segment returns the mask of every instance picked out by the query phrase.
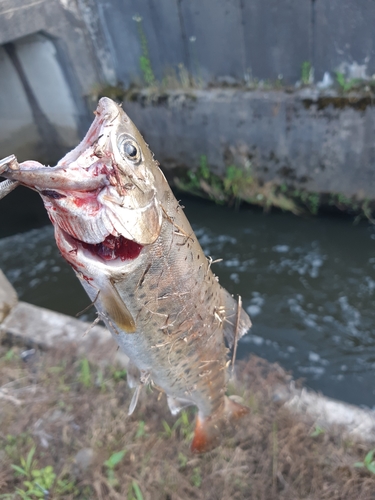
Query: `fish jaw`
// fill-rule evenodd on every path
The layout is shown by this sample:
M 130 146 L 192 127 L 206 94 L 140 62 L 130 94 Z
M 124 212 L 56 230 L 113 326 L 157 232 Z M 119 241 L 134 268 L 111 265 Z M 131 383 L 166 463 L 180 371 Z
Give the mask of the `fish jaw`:
M 37 162 L 30 161 L 19 164 L 10 162 L 2 176 L 18 182 L 39 192 L 52 222 L 74 238 L 88 244 L 102 244 L 108 238 L 124 238 L 143 246 L 154 243 L 159 236 L 162 220 L 162 210 L 158 199 L 154 174 L 158 172 L 157 165 L 147 145 L 134 125 L 120 107 L 108 98 L 101 98 L 95 113 L 95 118 L 86 135 L 79 145 L 58 162 L 55 167 L 46 167 Z

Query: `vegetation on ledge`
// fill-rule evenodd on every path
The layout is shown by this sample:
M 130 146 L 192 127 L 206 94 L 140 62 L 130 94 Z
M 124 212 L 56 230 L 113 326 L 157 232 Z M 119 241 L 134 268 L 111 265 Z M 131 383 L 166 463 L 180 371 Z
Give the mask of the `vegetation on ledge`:
M 173 178 L 174 185 L 182 191 L 198 196 L 210 199 L 217 203 L 237 207 L 243 202 L 262 207 L 266 212 L 273 207 L 299 215 L 306 213 L 317 215 L 320 211 L 335 210 L 354 216 L 356 221 L 362 218 L 374 222 L 372 217 L 375 207 L 375 203 L 367 199 L 359 200 L 340 194 L 323 194 L 300 189 L 284 183 L 280 184 L 272 181 L 262 182 L 254 176 L 250 166 L 246 168 L 240 168 L 235 165 L 229 165 L 226 169 L 225 176 L 220 176 L 212 172 L 209 168 L 206 155 L 201 155 L 200 164 L 197 170 L 184 172 L 180 175 Z
M 238 423 L 237 427 L 228 429 L 221 446 L 210 453 L 200 456 L 193 456 L 189 449 L 193 428 L 194 413 L 192 409 L 172 418 L 168 410 L 165 397 L 154 391 L 144 390 L 139 406 L 131 417 L 126 416 L 132 393 L 126 385 L 126 370 L 107 361 L 114 355 L 101 347 L 84 359 L 79 357 L 73 347 L 45 352 L 28 351 L 21 356 L 22 348 L 0 346 L 0 498 L 32 500 L 39 498 L 58 499 L 140 500 L 217 499 L 275 499 L 363 500 L 373 498 L 375 483 L 373 453 L 368 444 L 351 442 L 339 431 L 330 432 L 292 415 L 289 410 L 272 399 L 272 387 L 290 380 L 281 368 L 254 357 L 240 366 L 239 379 L 229 390 L 240 395 L 252 411 Z

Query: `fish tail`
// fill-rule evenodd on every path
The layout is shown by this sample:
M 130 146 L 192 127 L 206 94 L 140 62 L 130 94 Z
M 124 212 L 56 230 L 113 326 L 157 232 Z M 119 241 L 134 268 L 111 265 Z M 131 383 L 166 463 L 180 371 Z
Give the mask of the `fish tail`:
M 202 417 L 198 414 L 196 421 L 194 436 L 191 446 L 191 451 L 194 453 L 204 453 L 211 450 L 219 445 L 221 441 L 223 428 L 228 421 L 232 422 L 240 418 L 249 413 L 249 409 L 225 396 L 225 403 L 224 408 L 219 415 L 214 414 L 208 417 Z

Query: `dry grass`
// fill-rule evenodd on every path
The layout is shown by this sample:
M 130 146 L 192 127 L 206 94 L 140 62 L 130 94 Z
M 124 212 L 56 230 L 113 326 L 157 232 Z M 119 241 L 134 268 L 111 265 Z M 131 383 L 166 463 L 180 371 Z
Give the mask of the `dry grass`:
M 0 351 L 0 498 L 38 498 L 16 492 L 16 488 L 26 491 L 22 478 L 10 464 L 21 466 L 32 447 L 37 447 L 30 469 L 40 471 L 50 464 L 57 476 L 46 498 L 165 500 L 192 499 L 253 499 L 364 500 L 375 498 L 375 475 L 364 469 L 357 469 L 352 464 L 363 459 L 368 450 L 368 446 L 343 440 L 339 431 L 333 434 L 323 433 L 312 436 L 313 426 L 296 418 L 286 409 L 272 400 L 270 387 L 276 382 L 285 380 L 287 374 L 275 365 L 271 365 L 255 357 L 241 367 L 241 376 L 235 388 L 251 409 L 251 413 L 240 421 L 237 428 L 229 429 L 219 448 L 204 456 L 194 456 L 188 451 L 195 412 L 189 411 L 177 422 L 169 413 L 164 395 L 145 390 L 133 417 L 126 416 L 131 394 L 126 384 L 126 376 L 122 370 L 100 360 L 103 354 L 95 352 L 88 362 L 78 358 L 75 349 L 38 352 L 27 362 L 21 360 L 19 355 L 23 348 L 1 346 Z M 75 461 L 76 454 L 85 447 L 93 451 L 90 465 L 83 469 Z M 104 463 L 122 449 L 125 455 L 112 468 Z

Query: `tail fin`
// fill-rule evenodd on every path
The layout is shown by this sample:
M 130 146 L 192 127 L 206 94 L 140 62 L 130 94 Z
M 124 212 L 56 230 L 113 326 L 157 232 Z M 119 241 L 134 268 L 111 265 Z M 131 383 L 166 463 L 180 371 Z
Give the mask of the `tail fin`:
M 221 441 L 223 426 L 229 421 L 233 421 L 238 419 L 249 413 L 249 409 L 241 404 L 235 402 L 227 397 L 225 397 L 225 403 L 224 410 L 218 415 L 215 414 L 205 418 L 203 418 L 198 415 L 196 421 L 194 437 L 191 446 L 191 451 L 194 453 L 204 453 L 211 450 L 219 445 Z

